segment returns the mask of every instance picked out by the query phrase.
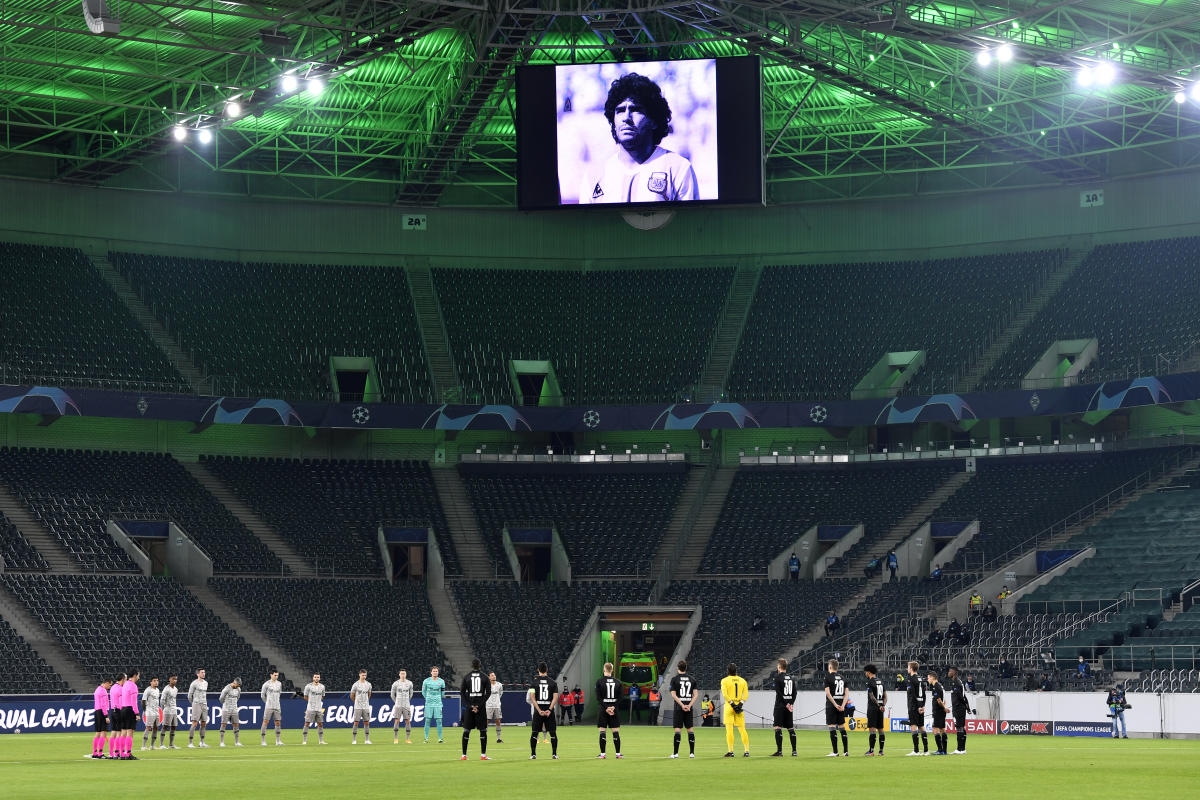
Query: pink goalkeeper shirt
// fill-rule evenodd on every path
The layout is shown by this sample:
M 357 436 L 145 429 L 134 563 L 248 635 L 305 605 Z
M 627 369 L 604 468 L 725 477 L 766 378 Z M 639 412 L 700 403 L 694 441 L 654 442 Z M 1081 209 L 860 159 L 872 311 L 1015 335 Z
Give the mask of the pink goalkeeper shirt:
M 102 685 L 97 687 L 94 693 L 94 710 L 107 714 L 110 709 L 109 695 L 108 691 Z

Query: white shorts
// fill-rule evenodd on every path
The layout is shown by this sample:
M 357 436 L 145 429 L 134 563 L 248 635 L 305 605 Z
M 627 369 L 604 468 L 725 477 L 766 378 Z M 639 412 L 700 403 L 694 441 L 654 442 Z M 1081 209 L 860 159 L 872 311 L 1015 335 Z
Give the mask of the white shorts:
M 168 708 L 162 710 L 162 725 L 165 726 L 178 725 L 178 716 L 176 708 Z
M 323 721 L 322 711 L 318 709 L 307 709 L 305 713 L 305 724 L 316 724 Z
M 502 719 L 501 714 L 501 706 L 488 706 L 485 708 L 487 721 L 499 721 Z
M 265 725 L 270 722 L 281 722 L 281 709 L 273 708 L 269 709 L 265 709 L 263 713 L 263 724 Z
M 141 716 L 143 722 L 147 728 L 151 728 L 160 725 L 160 709 L 151 709 L 149 710 L 145 710 Z
M 353 710 L 353 722 L 369 724 L 371 720 L 371 709 L 359 709 L 357 708 Z
M 392 712 L 393 721 L 400 722 L 411 723 L 413 717 L 411 705 L 395 705 Z
M 235 725 L 240 725 L 238 718 L 238 707 L 229 708 L 223 708 L 222 719 L 222 724 Z
M 199 723 L 207 721 L 208 713 L 208 708 L 207 704 L 193 703 L 191 707 L 191 717 L 193 724 Z

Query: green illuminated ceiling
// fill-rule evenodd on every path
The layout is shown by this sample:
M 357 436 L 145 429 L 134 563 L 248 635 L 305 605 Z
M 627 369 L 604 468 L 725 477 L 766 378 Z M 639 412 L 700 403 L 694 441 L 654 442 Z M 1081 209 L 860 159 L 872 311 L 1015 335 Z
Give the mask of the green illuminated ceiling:
M 842 0 L 711 2 L 651 0 L 466 0 L 460 2 L 135 0 L 112 3 L 121 26 L 117 35 L 87 33 L 78 0 L 0 0 L 0 174 L 129 188 L 399 204 L 513 205 L 515 180 L 512 80 L 514 64 L 758 54 L 763 58 L 768 194 L 772 203 L 1068 183 L 1197 167 L 1200 102 L 1175 103 L 1174 94 L 1191 88 L 1200 60 L 1200 4 L 1186 0 L 1063 0 L 1056 2 L 893 2 Z M 1078 68 L 1110 61 L 1119 72 L 1114 87 L 1084 90 L 1074 83 Z M 285 72 L 323 78 L 324 93 L 280 95 L 279 78 Z M 173 141 L 174 126 L 216 128 L 213 144 Z M 1012 63 L 979 66 L 977 53 L 1007 43 L 1015 49 Z M 227 100 L 242 102 L 248 113 L 235 121 L 222 118 Z M 287 37 L 272 49 L 263 31 Z

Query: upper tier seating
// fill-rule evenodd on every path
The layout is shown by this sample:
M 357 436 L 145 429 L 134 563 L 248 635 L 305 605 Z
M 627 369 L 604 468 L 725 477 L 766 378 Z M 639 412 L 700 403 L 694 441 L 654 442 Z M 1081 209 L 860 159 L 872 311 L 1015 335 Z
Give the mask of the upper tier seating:
M 494 563 L 505 564 L 502 528 L 513 523 L 542 522 L 555 525 L 570 559 L 573 575 L 646 575 L 688 476 L 683 469 L 647 471 L 546 470 L 485 469 L 462 468 L 461 472 Z
M 536 674 L 538 663 L 545 660 L 553 677 L 563 667 L 594 608 L 599 605 L 640 605 L 645 603 L 652 585 L 647 581 L 611 582 L 535 583 L 457 581 L 452 584 L 452 590 L 469 638 L 486 671 L 495 671 L 501 683 L 527 684 Z
M 980 389 L 1003 388 L 1017 385 L 1054 341 L 1062 339 L 1098 338 L 1099 345 L 1098 359 L 1082 376 L 1086 382 L 1090 375 L 1115 377 L 1154 374 L 1159 369 L 1157 356 L 1177 357 L 1200 338 L 1200 306 L 1194 301 L 1200 294 L 1200 237 L 1099 245 L 1035 317 L 984 378 Z
M 66 693 L 71 688 L 29 645 L 4 619 L 0 618 L 0 694 L 43 694 Z
M 323 682 L 335 692 L 347 691 L 364 667 L 377 694 L 385 694 L 401 668 L 407 670 L 409 679 L 419 686 L 431 666 L 439 666 L 443 677 L 450 685 L 453 673 L 434 640 L 437 629 L 424 584 L 401 580 L 393 586 L 382 580 L 213 578 L 209 585 L 304 667 L 321 673 Z
M 237 676 L 249 684 L 260 676 L 265 680 L 271 665 L 180 584 L 171 579 L 130 576 L 10 575 L 1 576 L 5 584 L 95 680 L 136 669 L 141 671 L 143 687 L 154 676 L 164 678 L 177 673 L 181 686 L 187 687 L 198 668 L 206 668 L 211 689 L 215 691 Z M 279 676 L 290 692 L 294 676 Z
M 700 377 L 711 338 L 728 291 L 732 269 L 695 269 L 567 271 L 529 270 L 433 269 L 433 275 L 462 383 L 469 401 L 512 403 L 514 396 L 507 366 L 510 359 L 551 360 L 566 403 L 630 403 L 665 400 L 689 396 Z
M 48 565 L 38 552 L 21 533 L 4 515 L 0 513 L 0 555 L 5 571 L 44 571 L 48 569 Z
M 322 574 L 383 576 L 383 568 L 377 542 L 377 530 L 380 523 L 401 521 L 433 528 L 447 573 L 455 576 L 461 571 L 428 465 L 422 462 L 302 460 L 252 458 L 204 457 L 201 461 L 267 522 Z
M 135 565 L 105 531 L 109 519 L 149 519 L 175 522 L 212 559 L 215 572 L 229 572 L 278 574 L 284 569 L 280 560 L 170 456 L 154 454 L 4 448 L 0 450 L 0 476 L 30 508 L 36 518 L 61 541 L 65 548 L 87 568 L 99 571 L 135 571 Z
M 387 402 L 429 402 L 432 392 L 419 331 L 404 270 L 396 267 L 371 267 L 246 263 L 115 253 L 112 260 L 179 343 L 208 374 L 234 378 L 235 384 L 223 392 L 243 396 L 267 396 L 291 400 L 326 399 L 331 396 L 330 356 L 373 356 Z
M 737 474 L 701 562 L 701 572 L 720 574 L 764 574 L 769 562 L 815 524 L 864 523 L 864 540 L 855 553 L 870 546 L 960 467 L 948 462 L 927 462 L 899 466 L 877 465 L 825 468 L 742 468 Z
M 76 249 L 0 243 L 0 279 L 4 300 L 0 307 L 0 383 L 45 383 L 62 386 L 92 386 L 122 388 L 130 385 L 174 391 L 189 391 L 183 379 L 95 269 L 84 253 Z
M 839 607 L 862 586 L 862 580 L 843 579 L 774 582 L 734 580 L 698 580 L 673 582 L 661 601 L 666 604 L 699 604 L 702 608 L 702 618 L 688 657 L 689 671 L 703 687 L 717 687 L 730 662 L 739 664 L 739 673 L 747 680 L 811 629 L 822 624 L 829 609 Z M 755 614 L 763 617 L 762 630 L 751 630 Z
M 727 383 L 727 394 L 734 399 L 761 400 L 823 399 L 845 397 L 882 356 L 890 351 L 927 350 L 927 362 L 911 386 L 911 392 L 952 391 L 957 378 L 994 338 L 999 326 L 1030 296 L 1040 281 L 1061 262 L 1063 251 L 1041 251 L 925 261 L 768 267 L 764 270 Z

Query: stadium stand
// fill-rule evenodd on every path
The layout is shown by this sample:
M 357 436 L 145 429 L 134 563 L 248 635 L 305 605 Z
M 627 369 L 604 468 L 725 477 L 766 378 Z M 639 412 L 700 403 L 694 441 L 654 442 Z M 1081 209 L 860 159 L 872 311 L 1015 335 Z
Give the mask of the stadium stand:
M 885 352 L 927 350 L 927 361 L 911 390 L 951 391 L 956 378 L 996 335 L 998 329 L 1065 255 L 1055 250 L 923 261 L 766 267 L 727 383 L 727 395 L 733 399 L 785 400 L 845 397 Z
M 471 643 L 485 670 L 494 670 L 502 683 L 526 683 L 536 675 L 537 664 L 544 659 L 553 675 L 564 665 L 593 609 L 599 605 L 643 605 L 652 585 L 645 581 L 577 581 L 572 585 L 553 582 L 526 583 L 457 581 L 452 584 L 453 595 Z
M 0 243 L 0 283 L 4 288 L 4 302 L 0 312 L 0 383 L 108 387 L 119 388 L 133 386 L 187 392 L 186 382 L 106 284 L 82 251 L 69 248 Z
M 383 568 L 376 539 L 379 524 L 399 521 L 433 528 L 447 574 L 456 576 L 461 570 L 428 465 L 422 462 L 306 460 L 218 457 L 204 457 L 202 462 L 248 504 L 322 574 L 382 576 Z
M 212 559 L 215 572 L 280 574 L 284 567 L 277 557 L 193 479 L 179 463 L 167 455 L 155 454 L 0 448 L 0 476 L 85 568 L 103 572 L 136 571 L 135 565 L 105 531 L 108 519 L 173 520 Z
M 0 694 L 35 693 L 48 694 L 69 692 L 69 686 L 29 645 L 6 621 L 0 618 L 0 680 Z
M 694 580 L 672 583 L 662 601 L 669 604 L 702 604 L 703 616 L 688 656 L 689 671 L 705 687 L 716 687 L 725 673 L 725 666 L 732 661 L 740 665 L 740 674 L 748 678 L 810 630 L 822 623 L 829 609 L 838 607 L 863 586 L 863 580 L 840 579 L 773 582 L 738 580 Z M 762 615 L 761 630 L 751 630 L 755 615 Z
M 864 524 L 864 539 L 856 553 L 884 534 L 959 467 L 949 462 L 929 462 L 900 466 L 880 465 L 822 468 L 746 468 L 738 471 L 701 562 L 701 572 L 715 574 L 764 574 L 770 561 L 811 527 L 818 524 Z
M 0 563 L 6 571 L 45 571 L 49 569 L 48 564 L 37 551 L 24 537 L 18 529 L 4 516 L 0 513 Z
M 166 677 L 175 672 L 185 688 L 198 668 L 205 668 L 215 689 L 237 676 L 248 682 L 258 675 L 266 676 L 270 664 L 173 579 L 121 575 L 87 576 L 6 574 L 0 578 L 38 621 L 45 626 L 96 680 L 135 668 L 142 669 L 142 686 L 153 676 Z M 287 690 L 293 691 L 292 676 L 280 676 Z
M 1200 294 L 1200 237 L 1098 245 L 981 381 L 980 389 L 1008 388 L 1018 384 L 1052 343 L 1060 339 L 1097 338 L 1100 346 L 1097 360 L 1081 377 L 1090 383 L 1100 378 L 1155 374 L 1159 367 L 1158 354 L 1177 359 L 1200 341 L 1200 310 L 1192 299 Z
M 616 403 L 658 401 L 690 396 L 703 368 L 709 343 L 732 279 L 733 269 L 678 269 L 574 271 L 450 269 L 435 269 L 433 273 L 460 377 L 468 399 L 509 404 L 515 399 L 507 367 L 510 359 L 551 360 L 566 403 Z
M 494 563 L 508 563 L 502 545 L 505 524 L 532 522 L 554 523 L 570 559 L 573 575 L 602 576 L 646 575 L 687 478 L 686 468 L 676 466 L 632 471 L 626 467 L 618 470 L 588 469 L 565 472 L 560 468 L 526 469 L 469 465 L 459 468 Z
M 180 345 L 207 374 L 236 379 L 230 394 L 267 396 L 291 400 L 326 399 L 331 396 L 330 356 L 373 356 L 387 402 L 427 402 L 433 394 L 405 272 L 401 268 L 249 263 L 115 253 L 110 258 Z
M 436 645 L 434 636 L 437 630 L 423 583 L 400 581 L 393 586 L 382 580 L 212 578 L 208 584 L 303 666 L 321 673 L 323 681 L 335 691 L 347 690 L 357 678 L 358 670 L 365 668 L 376 692 L 386 693 L 401 667 L 408 670 L 409 678 L 418 685 L 433 664 L 439 666 L 443 677 L 451 685 L 452 669 Z

